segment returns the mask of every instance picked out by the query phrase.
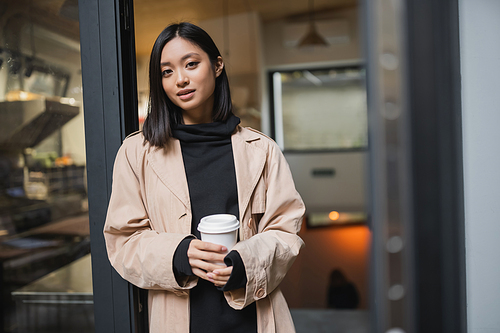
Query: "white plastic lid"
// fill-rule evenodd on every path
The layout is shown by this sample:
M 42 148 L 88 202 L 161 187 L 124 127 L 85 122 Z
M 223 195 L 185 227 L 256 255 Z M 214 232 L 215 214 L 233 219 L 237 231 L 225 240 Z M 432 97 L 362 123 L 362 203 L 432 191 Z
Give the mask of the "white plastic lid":
M 227 214 L 216 214 L 212 215 L 206 216 L 201 219 L 199 224 L 197 228 L 200 232 L 206 233 L 210 233 L 214 234 L 231 232 L 239 228 L 240 224 L 235 215 Z

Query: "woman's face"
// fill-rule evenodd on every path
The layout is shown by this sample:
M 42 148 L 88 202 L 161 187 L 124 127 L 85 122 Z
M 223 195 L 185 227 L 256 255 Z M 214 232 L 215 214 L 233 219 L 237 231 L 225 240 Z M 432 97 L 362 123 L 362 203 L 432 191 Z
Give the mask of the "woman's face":
M 221 74 L 223 66 L 222 58 L 220 56 L 214 67 L 207 54 L 198 46 L 180 37 L 176 37 L 167 43 L 164 47 L 161 54 L 160 66 L 162 73 L 162 86 L 169 99 L 183 110 L 184 123 L 188 124 L 207 123 L 212 121 L 214 99 L 215 79 Z

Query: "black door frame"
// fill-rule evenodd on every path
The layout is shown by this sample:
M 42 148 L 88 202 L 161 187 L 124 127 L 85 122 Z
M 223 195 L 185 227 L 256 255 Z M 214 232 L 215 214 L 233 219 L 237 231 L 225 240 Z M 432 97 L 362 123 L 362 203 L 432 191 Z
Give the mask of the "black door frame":
M 133 2 L 128 0 L 101 1 L 97 0 L 79 0 L 80 38 L 81 46 L 83 91 L 86 147 L 90 229 L 92 261 L 95 327 L 96 332 L 136 333 L 145 331 L 142 325 L 144 316 L 138 316 L 139 310 L 148 308 L 140 306 L 141 294 L 137 289 L 121 278 L 111 266 L 108 259 L 102 232 L 111 191 L 112 169 L 116 153 L 126 135 L 138 129 L 136 74 L 134 25 L 133 18 Z
M 411 112 L 412 136 L 413 174 L 414 191 L 413 200 L 415 211 L 413 232 L 415 248 L 414 261 L 415 270 L 416 332 L 453 332 L 462 333 L 467 332 L 465 234 L 463 169 L 461 84 L 458 0 L 413 0 L 408 2 L 407 18 L 408 22 L 409 85 L 411 93 L 409 99 Z

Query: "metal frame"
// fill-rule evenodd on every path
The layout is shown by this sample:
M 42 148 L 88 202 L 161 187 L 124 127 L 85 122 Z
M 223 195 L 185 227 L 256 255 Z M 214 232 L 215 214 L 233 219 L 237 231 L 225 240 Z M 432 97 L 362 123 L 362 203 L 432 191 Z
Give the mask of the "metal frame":
M 366 2 L 367 27 L 366 31 L 372 33 L 367 36 L 368 51 L 367 76 L 369 142 L 370 202 L 372 237 L 371 286 L 371 324 L 374 332 L 393 332 L 404 333 L 413 332 L 413 268 L 411 264 L 412 255 L 414 251 L 411 232 L 413 209 L 411 201 L 412 186 L 410 144 L 410 111 L 407 104 L 408 88 L 406 77 L 408 64 L 406 60 L 404 14 L 406 7 L 404 1 L 375 0 Z
M 105 244 L 102 232 L 111 190 L 112 170 L 116 153 L 126 135 L 138 129 L 135 49 L 132 1 L 126 0 L 105 1 L 91 0 L 79 0 L 79 7 L 83 90 L 84 106 L 90 228 L 92 260 L 94 303 L 95 329 L 97 333 L 117 332 L 122 333 L 144 331 L 141 324 L 145 323 L 136 317 L 139 307 L 140 293 L 118 275 L 111 266 L 107 257 Z
M 461 92 L 458 0 L 413 0 L 408 2 L 407 18 L 408 24 L 409 84 L 411 91 L 409 101 L 411 110 L 412 138 L 412 154 L 416 157 L 413 162 L 413 179 L 414 183 L 413 202 L 415 208 L 415 222 L 413 228 L 415 247 L 414 262 L 415 268 L 416 332 L 466 332 L 465 234 L 462 144 Z
M 466 332 L 465 240 L 463 202 L 461 114 L 458 12 L 457 0 L 410 0 L 404 1 L 375 0 L 363 1 L 362 22 L 365 22 L 368 80 L 371 200 L 373 241 L 372 246 L 371 288 L 372 331 L 397 333 L 414 332 L 438 333 Z

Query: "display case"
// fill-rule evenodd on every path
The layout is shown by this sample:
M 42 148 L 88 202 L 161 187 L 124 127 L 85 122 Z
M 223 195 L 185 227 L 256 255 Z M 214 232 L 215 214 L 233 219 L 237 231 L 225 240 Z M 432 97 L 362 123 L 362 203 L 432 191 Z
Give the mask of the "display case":
M 16 305 L 17 320 L 19 324 L 18 333 L 39 332 L 70 332 L 89 333 L 94 332 L 93 299 L 91 272 L 91 260 L 89 254 L 13 292 L 12 295 Z

